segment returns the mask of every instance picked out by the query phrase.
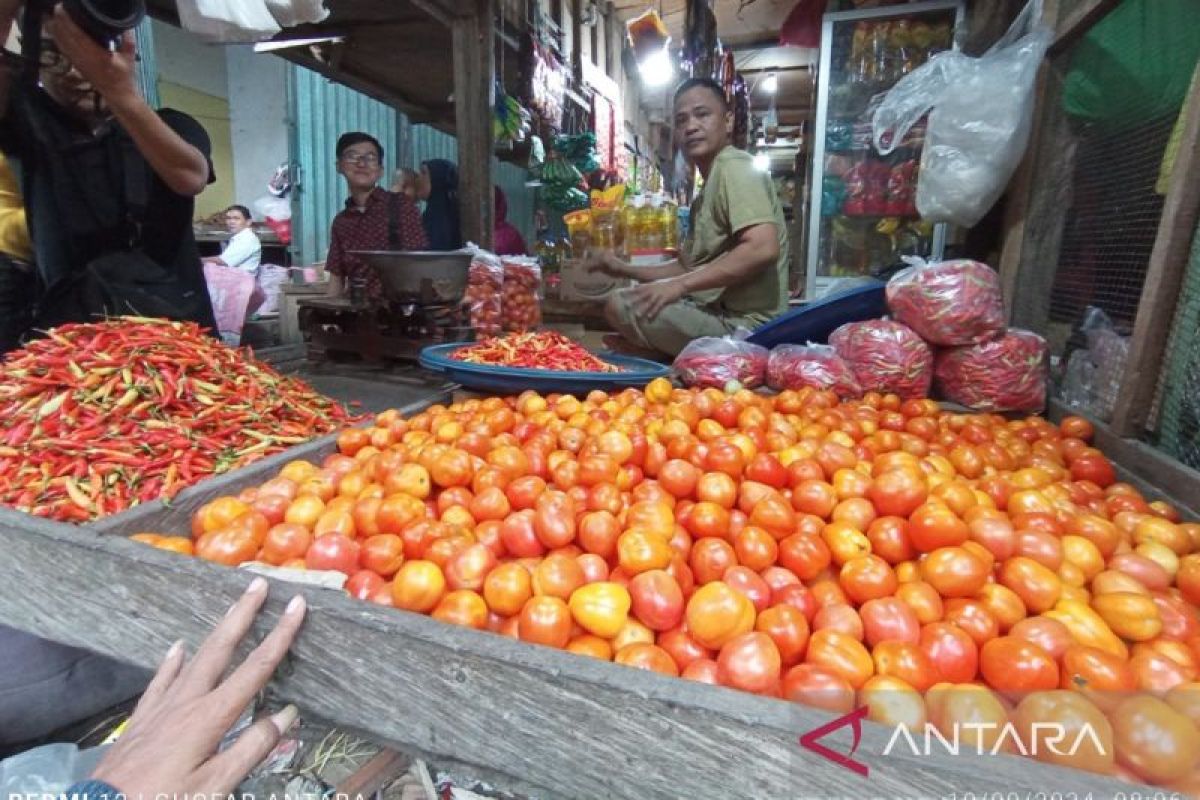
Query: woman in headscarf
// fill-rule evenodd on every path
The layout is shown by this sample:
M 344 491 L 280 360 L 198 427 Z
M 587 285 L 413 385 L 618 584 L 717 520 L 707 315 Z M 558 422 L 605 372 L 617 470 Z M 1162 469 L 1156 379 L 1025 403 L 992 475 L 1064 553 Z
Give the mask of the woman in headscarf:
M 426 203 L 423 219 L 431 250 L 440 251 L 456 250 L 463 246 L 458 199 L 458 175 L 456 166 L 447 160 L 436 159 L 422 162 L 419 196 Z
M 495 204 L 495 216 L 493 240 L 493 249 L 497 255 L 523 256 L 527 254 L 526 244 L 520 232 L 514 225 L 507 221 L 507 199 L 501 188 L 497 186 L 494 190 Z

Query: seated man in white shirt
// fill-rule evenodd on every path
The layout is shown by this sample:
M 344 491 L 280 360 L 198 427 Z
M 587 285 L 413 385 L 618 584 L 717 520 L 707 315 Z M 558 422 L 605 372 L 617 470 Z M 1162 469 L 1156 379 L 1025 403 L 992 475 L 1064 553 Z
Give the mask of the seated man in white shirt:
M 227 241 L 220 256 L 204 258 L 203 262 L 239 269 L 253 275 L 257 273 L 261 259 L 261 242 L 253 231 L 250 211 L 243 205 L 233 205 L 226 210 L 225 215 L 226 226 L 232 237 Z

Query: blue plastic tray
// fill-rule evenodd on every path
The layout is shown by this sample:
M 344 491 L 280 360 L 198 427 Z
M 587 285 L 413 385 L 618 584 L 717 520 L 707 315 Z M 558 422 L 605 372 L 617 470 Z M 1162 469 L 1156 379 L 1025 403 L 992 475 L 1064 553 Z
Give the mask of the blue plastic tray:
M 545 393 L 585 394 L 593 390 L 605 391 L 622 388 L 643 386 L 653 379 L 670 375 L 669 366 L 638 358 L 605 353 L 598 356 L 605 361 L 622 368 L 623 372 L 613 373 L 589 372 L 562 372 L 546 370 L 489 366 L 468 363 L 451 359 L 450 354 L 461 347 L 470 346 L 472 342 L 460 342 L 425 347 L 418 360 L 427 369 L 443 373 L 451 380 L 473 390 L 507 395 L 529 390 Z
M 825 297 L 820 300 L 790 311 L 761 326 L 748 337 L 748 341 L 769 348 L 782 344 L 825 343 L 832 332 L 842 324 L 879 318 L 887 313 L 886 301 L 883 282 L 874 282 L 870 285 L 860 286 Z

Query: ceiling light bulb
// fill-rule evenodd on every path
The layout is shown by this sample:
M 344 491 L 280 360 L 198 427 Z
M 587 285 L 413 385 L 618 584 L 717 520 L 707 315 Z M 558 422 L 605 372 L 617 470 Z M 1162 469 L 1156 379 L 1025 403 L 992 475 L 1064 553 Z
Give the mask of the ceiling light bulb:
M 674 73 L 668 49 L 664 48 L 648 57 L 639 63 L 639 72 L 643 81 L 647 86 L 655 87 L 664 85 L 670 81 Z
M 768 154 L 760 151 L 754 155 L 752 163 L 755 169 L 761 172 L 765 172 L 769 170 L 770 166 L 770 158 Z
M 771 73 L 763 80 L 763 89 L 768 93 L 774 94 L 778 88 L 778 77 L 776 73 Z

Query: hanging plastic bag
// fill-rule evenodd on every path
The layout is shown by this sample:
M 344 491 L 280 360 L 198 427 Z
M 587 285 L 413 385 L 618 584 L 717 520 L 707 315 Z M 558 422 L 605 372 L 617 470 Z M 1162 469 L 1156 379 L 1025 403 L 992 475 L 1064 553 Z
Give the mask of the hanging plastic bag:
M 541 302 L 541 268 L 536 258 L 506 256 L 501 259 L 503 266 L 503 289 L 502 312 L 503 326 L 505 331 L 520 332 L 534 330 L 540 326 L 542 321 Z
M 808 343 L 808 345 L 779 345 L 770 352 L 767 367 L 767 385 L 774 390 L 795 390 L 807 387 L 822 390 L 832 390 L 841 398 L 852 398 L 862 395 L 862 389 L 850 366 L 841 358 L 831 346 Z
M 464 295 L 464 301 L 468 306 L 471 324 L 478 340 L 498 336 L 502 330 L 502 302 L 505 272 L 503 264 L 498 256 L 471 243 L 467 243 L 466 249 L 472 252 L 472 259 L 469 266 L 467 286 Z
M 911 266 L 892 276 L 886 287 L 887 304 L 895 318 L 913 329 L 931 344 L 942 346 L 960 346 L 979 343 L 1001 336 L 1007 327 L 999 275 L 985 263 L 969 260 L 953 260 L 927 264 L 923 259 L 907 256 L 902 259 Z
M 765 382 L 769 354 L 766 348 L 732 337 L 703 337 L 690 342 L 678 355 L 674 361 L 673 368 L 687 386 L 724 388 L 731 383 L 738 383 L 745 388 L 756 388 Z
M 179 0 L 177 6 L 181 26 L 186 30 L 196 34 L 207 41 L 219 43 L 248 43 L 267 39 L 280 32 L 281 27 L 272 14 L 265 0 Z
M 969 227 L 978 223 L 1004 190 L 1023 155 L 1029 139 L 1034 101 L 1033 87 L 1039 66 L 1054 33 L 1038 23 L 1042 15 L 1042 0 L 1031 0 L 1001 39 L 981 57 L 974 58 L 955 51 L 942 52 L 897 82 L 873 115 L 874 145 L 881 154 L 889 155 L 926 112 L 930 112 L 917 189 L 917 207 L 923 219 Z
M 1043 338 L 1027 330 L 1009 329 L 1001 338 L 980 344 L 941 351 L 937 356 L 935 378 L 940 396 L 981 412 L 1013 411 L 1026 412 L 1040 412 L 1045 406 L 1048 368 L 1047 343 Z
M 908 326 L 891 320 L 870 320 L 843 324 L 830 335 L 829 342 L 840 356 L 849 364 L 863 391 L 895 394 L 904 399 L 924 398 L 928 395 L 933 375 L 933 354 L 928 344 Z

